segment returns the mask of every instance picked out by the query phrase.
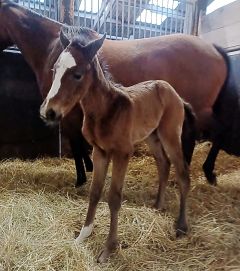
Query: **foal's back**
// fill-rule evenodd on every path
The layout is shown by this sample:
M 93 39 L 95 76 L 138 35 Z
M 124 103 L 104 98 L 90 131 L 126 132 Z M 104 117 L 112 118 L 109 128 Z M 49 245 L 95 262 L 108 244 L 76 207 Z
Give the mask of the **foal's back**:
M 181 126 L 178 128 L 182 130 L 182 126 L 184 118 L 184 110 L 183 101 L 170 84 L 165 81 L 161 80 L 153 80 L 151 81 L 147 81 L 125 88 L 126 93 L 127 92 L 128 96 L 132 103 L 132 110 L 131 114 L 132 122 L 132 138 L 135 144 L 136 143 L 143 140 L 147 137 L 157 128 L 164 124 L 165 121 L 170 120 L 169 115 L 171 113 L 171 118 L 173 122 Z

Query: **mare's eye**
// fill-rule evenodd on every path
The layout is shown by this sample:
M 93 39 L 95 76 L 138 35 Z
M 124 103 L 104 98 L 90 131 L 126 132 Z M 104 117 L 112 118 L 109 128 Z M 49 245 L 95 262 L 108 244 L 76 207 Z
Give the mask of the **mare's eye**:
M 73 76 L 74 79 L 76 80 L 80 80 L 82 76 L 83 75 L 74 73 Z

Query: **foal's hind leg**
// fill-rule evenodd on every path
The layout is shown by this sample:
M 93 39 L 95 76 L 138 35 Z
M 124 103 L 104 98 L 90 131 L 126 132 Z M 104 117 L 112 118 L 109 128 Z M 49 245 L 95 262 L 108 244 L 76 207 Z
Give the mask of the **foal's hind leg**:
M 102 191 L 104 186 L 106 176 L 109 163 L 109 155 L 104 152 L 96 147 L 94 147 L 93 154 L 93 159 L 94 167 L 93 178 L 90 191 L 89 201 L 89 205 L 87 215 L 84 226 L 81 231 L 80 234 L 76 240 L 77 243 L 80 243 L 91 234 L 93 227 L 93 223 L 96 211 L 96 208 L 101 196 Z
M 158 192 L 155 204 L 154 205 L 155 208 L 161 210 L 165 210 L 165 193 L 167 181 L 169 176 L 170 164 L 169 160 L 163 148 L 159 137 L 156 131 L 155 130 L 146 140 L 146 142 L 150 149 L 154 157 L 157 167 L 158 172 L 159 184 Z
M 184 158 L 181 143 L 181 136 L 178 131 L 180 131 L 179 127 L 176 126 L 175 129 L 169 129 L 166 127 L 161 127 L 160 131 L 160 137 L 163 147 L 168 154 L 171 162 L 174 166 L 176 171 L 176 175 L 179 186 L 180 192 L 180 210 L 179 215 L 176 226 L 176 233 L 177 237 L 183 235 L 188 231 L 188 227 L 186 215 L 186 200 L 190 185 L 190 180 L 189 175 L 188 166 Z

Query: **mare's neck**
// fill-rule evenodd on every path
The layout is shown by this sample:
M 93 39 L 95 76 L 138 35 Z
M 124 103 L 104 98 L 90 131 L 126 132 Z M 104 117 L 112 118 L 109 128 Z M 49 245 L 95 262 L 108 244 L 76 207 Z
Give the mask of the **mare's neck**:
M 18 46 L 24 57 L 35 73 L 39 84 L 44 77 L 43 73 L 46 68 L 46 63 L 49 63 L 48 58 L 54 48 L 58 48 L 60 54 L 60 47 L 56 44 L 60 42 L 58 40 L 61 24 L 40 15 L 15 4 L 11 2 L 0 8 L 2 19 L 1 17 L 2 26 L 3 30 L 7 31 L 8 35 L 11 39 L 12 43 Z

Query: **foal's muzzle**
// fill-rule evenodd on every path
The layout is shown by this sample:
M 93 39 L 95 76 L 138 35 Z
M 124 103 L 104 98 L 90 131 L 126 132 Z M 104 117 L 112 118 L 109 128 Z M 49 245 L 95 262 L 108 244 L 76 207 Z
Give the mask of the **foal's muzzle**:
M 52 125 L 57 125 L 62 118 L 62 117 L 61 113 L 56 112 L 54 109 L 48 109 L 45 114 L 46 115 L 42 115 L 41 113 L 41 117 L 47 124 Z

